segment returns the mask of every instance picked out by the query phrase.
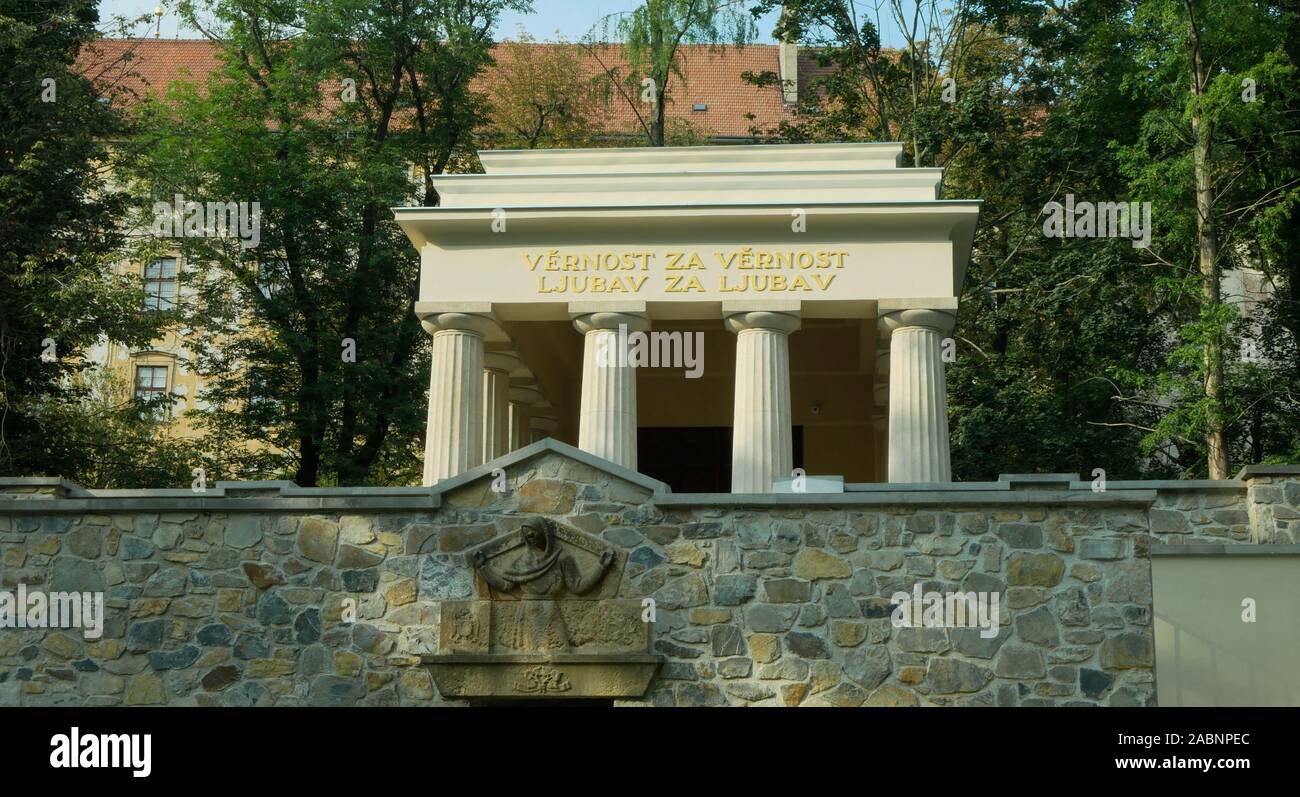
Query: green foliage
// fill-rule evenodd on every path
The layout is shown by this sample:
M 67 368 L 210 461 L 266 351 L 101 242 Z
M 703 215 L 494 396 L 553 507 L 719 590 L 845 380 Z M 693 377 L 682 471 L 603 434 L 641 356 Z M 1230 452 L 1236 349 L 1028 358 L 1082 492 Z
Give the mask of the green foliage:
M 524 34 L 517 40 L 498 44 L 496 64 L 483 74 L 491 107 L 486 128 L 478 136 L 493 148 L 561 148 L 593 145 L 600 130 L 594 122 L 608 107 L 607 97 L 602 94 L 599 79 L 585 73 L 582 46 L 562 41 L 540 45 Z
M 1295 343 L 1300 326 L 1295 296 L 1300 237 L 1295 231 L 1298 145 L 1294 123 L 1297 27 L 1294 13 L 1278 3 L 1194 3 L 1213 70 L 1201 105 L 1215 136 L 1212 166 L 1219 185 L 1216 208 L 1221 266 L 1259 268 L 1275 279 L 1277 294 L 1258 308 L 1255 329 L 1244 329 L 1233 306 L 1206 300 L 1195 258 L 1197 226 L 1192 148 L 1187 5 L 1179 1 L 1136 3 L 1113 0 L 1069 5 L 1011 0 L 948 4 L 949 16 L 937 15 L 927 0 L 889 6 L 901 20 L 919 19 L 916 31 L 901 23 L 903 47 L 883 48 L 872 8 L 846 0 L 759 3 L 756 14 L 784 5 L 781 28 L 813 45 L 830 74 L 816 78 L 795 118 L 764 134 L 780 140 L 903 140 L 913 163 L 944 165 L 947 196 L 982 198 L 985 202 L 957 322 L 958 359 L 948 370 L 954 473 L 958 478 L 987 478 L 1010 471 L 1105 469 L 1109 477 L 1203 475 L 1206 471 L 1205 435 L 1213 418 L 1226 428 L 1232 462 L 1243 463 L 1295 455 L 1300 434 L 1300 370 Z M 1044 207 L 1068 194 L 1092 201 L 1152 201 L 1155 231 L 1150 249 L 1135 249 L 1127 239 L 1049 238 L 1043 234 Z M 1224 398 L 1213 401 L 1206 393 L 1207 345 L 1227 353 Z M 1260 353 L 1255 362 L 1236 362 L 1243 335 Z M 944 77 L 954 79 L 957 102 L 947 102 L 936 92 Z M 1241 101 L 1245 77 L 1256 80 L 1259 102 Z M 771 85 L 774 74 L 750 76 Z
M 104 96 L 73 66 L 97 35 L 95 3 L 82 1 L 0 0 L 0 59 L 4 89 L 0 93 L 0 473 L 70 475 L 84 470 L 98 435 L 89 424 L 63 426 L 58 456 L 51 454 L 52 430 L 45 423 L 52 416 L 65 417 L 78 406 L 86 391 L 75 377 L 84 367 L 86 350 L 105 338 L 140 344 L 152 337 L 157 321 L 140 313 L 140 282 L 113 273 L 122 235 L 115 223 L 124 201 L 105 181 L 106 141 L 122 133 L 121 118 L 114 106 L 120 95 Z M 104 72 L 115 65 L 99 63 Z
M 671 140 L 667 109 L 672 100 L 672 81 L 685 82 L 680 59 L 681 45 L 698 44 L 743 46 L 755 37 L 756 26 L 741 4 L 730 0 L 645 0 L 633 10 L 606 16 L 594 27 L 584 46 L 602 65 L 605 86 L 610 94 L 617 94 L 636 116 L 651 146 L 664 146 Z M 627 67 L 615 62 L 604 45 L 615 40 Z M 690 139 L 691 130 L 678 131 L 682 138 Z M 677 139 L 676 144 L 694 143 Z
M 220 43 L 225 65 L 201 90 L 177 85 L 168 96 L 145 106 L 121 164 L 131 179 L 142 226 L 149 222 L 147 209 L 178 192 L 195 201 L 260 203 L 260 245 L 248 249 L 232 238 L 183 238 L 172 241 L 185 255 L 188 298 L 179 311 L 199 372 L 205 379 L 204 409 L 191 413 L 205 436 L 205 460 L 214 478 L 290 477 L 302 484 L 410 483 L 419 477 L 428 363 L 427 338 L 411 310 L 418 291 L 419 257 L 392 218 L 391 207 L 438 200 L 429 178 L 472 156 L 473 130 L 481 122 L 484 100 L 468 87 L 474 74 L 488 63 L 492 28 L 501 9 L 523 5 L 505 0 L 468 3 L 335 1 L 304 4 L 218 0 L 182 6 L 187 21 L 218 20 L 207 32 Z M 161 242 L 142 242 L 140 258 Z M 247 440 L 263 441 L 264 448 L 236 445 Z M 411 163 L 422 186 L 412 184 Z
M 109 367 L 89 367 L 75 378 L 77 390 L 69 396 L 46 396 L 30 405 L 31 416 L 43 432 L 31 440 L 28 456 L 44 464 L 46 473 L 57 474 L 84 486 L 111 489 L 174 488 L 189 486 L 193 480 L 193 469 L 202 465 L 191 440 L 173 436 L 165 405 L 171 398 L 163 393 L 150 404 L 133 400 L 130 382 L 115 377 Z
M 1294 429 L 1286 414 L 1297 412 L 1295 376 L 1276 371 L 1279 360 L 1240 364 L 1241 328 L 1233 329 L 1239 314 L 1231 299 L 1208 295 L 1207 277 L 1198 265 L 1194 122 L 1206 144 L 1206 172 L 1212 181 L 1213 202 L 1208 217 L 1217 250 L 1216 269 L 1251 268 L 1277 274 L 1279 262 L 1263 251 L 1282 234 L 1279 226 L 1295 208 L 1300 182 L 1294 161 L 1300 142 L 1292 117 L 1300 101 L 1295 64 L 1287 49 L 1287 39 L 1297 34 L 1295 13 L 1269 2 L 1224 4 L 1167 0 L 1138 5 L 1128 28 L 1134 68 L 1123 84 L 1131 101 L 1145 109 L 1134 139 L 1117 146 L 1119 163 L 1135 194 L 1156 207 L 1156 236 L 1152 248 L 1168 304 L 1167 323 L 1178 335 L 1162 371 L 1139 381 L 1147 393 L 1174 397 L 1145 440 L 1148 451 L 1167 441 L 1177 441 L 1179 463 L 1188 474 L 1204 472 L 1196 461 L 1205 455 L 1205 438 L 1214 427 L 1226 429 L 1230 462 L 1253 462 L 1271 454 L 1263 438 L 1280 429 L 1262 424 L 1267 415 Z M 1209 67 L 1201 96 L 1189 90 L 1193 42 L 1198 44 Z M 1205 386 L 1217 367 L 1224 370 L 1224 395 L 1217 400 Z M 1273 355 L 1293 363 L 1283 349 L 1274 346 Z M 1262 324 L 1275 323 L 1266 307 Z M 1260 379 L 1260 375 L 1272 370 L 1276 379 Z M 1224 365 L 1216 364 L 1216 352 L 1223 352 Z
M 304 485 L 416 482 L 424 427 L 427 340 L 413 314 L 419 260 L 388 210 L 395 205 L 438 203 L 433 176 L 473 168 L 481 136 L 506 134 L 526 147 L 583 141 L 602 93 L 630 104 L 651 145 L 695 140 L 692 129 L 671 127 L 666 110 L 681 79 L 681 44 L 746 44 L 756 33 L 752 19 L 783 6 L 777 34 L 794 36 L 826 69 L 806 84 L 794 117 L 759 136 L 791 141 L 902 140 L 909 164 L 945 166 L 945 194 L 985 201 L 955 332 L 958 360 L 947 369 L 955 477 L 969 479 L 1016 471 L 1106 470 L 1108 478 L 1205 475 L 1209 440 L 1222 428 L 1232 464 L 1300 459 L 1300 141 L 1296 126 L 1300 20 L 1292 6 L 1273 0 L 1101 0 L 1072 4 L 1030 0 L 865 5 L 849 0 L 759 0 L 751 7 L 710 0 L 651 0 L 603 20 L 582 47 L 605 67 L 599 91 L 577 78 L 574 50 L 516 74 L 511 90 L 482 95 L 471 82 L 492 68 L 491 38 L 499 13 L 528 6 L 521 0 L 258 0 L 183 0 L 180 13 L 219 44 L 225 64 L 203 87 L 178 85 L 125 121 L 72 66 L 94 33 L 95 11 L 90 3 L 0 0 L 0 49 L 6 85 L 0 103 L 0 471 L 59 474 L 98 486 L 185 486 L 198 466 L 209 480 L 288 477 Z M 203 435 L 195 444 L 169 438 L 154 414 L 123 398 L 130 388 L 87 366 L 86 350 L 105 339 L 141 347 L 165 324 L 183 335 L 208 389 L 190 419 Z M 235 239 L 149 236 L 153 205 L 179 193 L 193 200 L 259 203 L 260 245 L 246 249 Z M 1068 194 L 1088 201 L 1150 201 L 1154 226 L 1149 247 L 1125 239 L 1046 237 L 1043 210 Z M 114 264 L 178 252 L 184 257 L 182 304 L 172 313 L 140 313 L 139 279 L 114 275 Z M 1261 270 L 1275 290 L 1245 307 L 1217 295 L 1216 270 Z M 124 141 L 114 165 L 129 197 L 104 181 L 105 141 Z M 900 47 L 882 47 L 880 11 L 899 17 Z M 1194 41 L 1206 63 L 1203 92 L 1190 91 Z M 1212 184 L 1208 216 L 1197 210 L 1197 174 Z M 44 78 L 53 78 L 58 101 L 43 102 Z M 642 103 L 643 80 L 654 80 L 655 103 Z M 774 88 L 780 79 L 771 72 L 748 77 Z M 1206 269 L 1207 231 L 1216 253 Z
M 947 2 L 940 0 L 868 5 L 844 0 L 762 0 L 752 12 L 758 16 L 780 8 L 782 13 L 773 35 L 781 39 L 799 41 L 819 67 L 802 90 L 800 113 L 773 132 L 783 140 L 826 141 L 862 139 L 902 141 L 911 166 L 941 166 L 966 147 L 976 145 L 991 108 L 986 103 L 991 87 L 971 77 L 987 71 L 973 61 L 986 46 L 965 1 Z M 902 32 L 899 47 L 883 46 L 880 26 L 891 25 Z M 778 86 L 780 76 L 773 71 L 747 77 L 757 85 Z

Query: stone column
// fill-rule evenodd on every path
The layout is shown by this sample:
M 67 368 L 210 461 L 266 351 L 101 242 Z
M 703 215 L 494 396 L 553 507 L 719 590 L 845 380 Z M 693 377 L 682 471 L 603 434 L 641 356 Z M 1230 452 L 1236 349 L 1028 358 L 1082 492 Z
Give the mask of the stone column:
M 886 313 L 880 320 L 882 331 L 889 335 L 888 480 L 893 483 L 929 482 L 951 482 L 951 472 L 944 363 L 941 358 L 942 341 L 952 330 L 955 318 L 951 312 L 923 309 L 908 309 Z
M 543 394 L 534 386 L 521 385 L 510 387 L 508 398 L 509 433 L 510 451 L 521 448 L 531 443 L 530 422 L 532 408 L 541 405 L 545 400 Z
M 629 312 L 595 312 L 577 316 L 574 320 L 575 327 L 584 335 L 583 368 L 579 422 L 579 448 L 632 470 L 637 468 L 637 427 L 636 374 L 628 356 L 628 333 L 648 331 L 650 325 L 644 314 Z
M 522 367 L 522 362 L 515 356 L 499 352 L 485 353 L 482 376 L 483 384 L 483 410 L 482 461 L 487 462 L 510 452 L 508 395 L 510 390 L 510 372 Z
M 486 316 L 459 312 L 426 314 L 420 321 L 433 340 L 423 484 L 429 486 L 481 464 L 483 416 L 482 397 L 483 383 L 484 335 L 494 328 L 494 322 Z
M 800 328 L 800 317 L 792 312 L 744 311 L 726 315 L 727 329 L 737 334 L 733 428 L 732 493 L 771 493 L 774 478 L 790 476 L 793 465 L 790 396 L 788 335 Z

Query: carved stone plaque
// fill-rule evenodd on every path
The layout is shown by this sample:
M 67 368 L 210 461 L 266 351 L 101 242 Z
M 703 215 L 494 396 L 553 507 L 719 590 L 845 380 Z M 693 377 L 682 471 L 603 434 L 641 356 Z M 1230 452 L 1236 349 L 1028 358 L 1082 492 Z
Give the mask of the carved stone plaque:
M 643 621 L 640 600 L 615 598 L 626 555 L 597 538 L 542 517 L 525 522 L 521 528 L 469 551 L 465 561 L 476 573 L 478 600 L 444 601 L 441 605 L 438 654 L 424 657 L 443 695 L 451 697 L 629 697 L 643 694 L 661 658 L 650 653 L 652 624 Z

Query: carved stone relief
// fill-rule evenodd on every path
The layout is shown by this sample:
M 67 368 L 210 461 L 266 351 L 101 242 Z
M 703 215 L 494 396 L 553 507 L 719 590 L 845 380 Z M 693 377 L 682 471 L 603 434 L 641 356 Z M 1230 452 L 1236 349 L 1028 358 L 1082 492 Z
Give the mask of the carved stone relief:
M 444 695 L 470 697 L 622 697 L 642 695 L 660 659 L 650 652 L 652 624 L 643 621 L 640 600 L 615 598 L 626 555 L 597 538 L 542 517 L 527 520 L 520 528 L 469 551 L 465 561 L 475 570 L 478 599 L 442 602 L 438 654 L 424 657 Z

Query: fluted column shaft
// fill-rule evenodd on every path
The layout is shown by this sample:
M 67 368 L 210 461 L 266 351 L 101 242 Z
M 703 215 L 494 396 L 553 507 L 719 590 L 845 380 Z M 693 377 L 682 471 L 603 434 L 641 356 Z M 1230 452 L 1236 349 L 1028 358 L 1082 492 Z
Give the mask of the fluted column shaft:
M 483 415 L 482 407 L 484 336 L 493 325 L 491 319 L 479 315 L 452 312 L 429 315 L 422 319 L 422 325 L 432 337 L 432 356 L 424 465 L 423 484 L 429 486 L 481 464 Z
M 628 333 L 648 331 L 650 323 L 642 314 L 624 312 L 598 312 L 578 316 L 574 321 L 575 326 L 584 336 L 583 370 L 579 422 L 579 448 L 583 450 L 633 470 L 637 468 L 637 411 L 635 370 L 628 355 Z
M 728 329 L 737 334 L 733 428 L 732 493 L 762 493 L 771 491 L 774 478 L 789 476 L 793 468 L 788 336 L 800 327 L 799 317 L 791 313 L 753 311 L 727 315 L 726 322 Z
M 528 445 L 531 441 L 530 428 L 531 408 L 544 401 L 544 396 L 537 389 L 527 386 L 511 387 L 509 392 L 508 411 L 509 440 L 510 450 L 515 450 Z
M 496 352 L 490 352 L 485 355 L 482 377 L 483 383 L 483 408 L 484 417 L 482 441 L 482 461 L 486 462 L 510 452 L 509 427 L 509 413 L 510 371 L 522 367 L 522 363 L 514 356 Z
M 528 404 L 511 400 L 508 405 L 509 446 L 512 451 L 522 447 L 528 444 L 529 422 Z
M 932 310 L 914 309 L 887 313 L 881 320 L 882 329 L 889 334 L 889 347 L 888 478 L 891 483 L 936 482 L 951 482 L 951 471 L 944 363 L 942 359 L 942 342 L 953 326 L 953 314 Z

